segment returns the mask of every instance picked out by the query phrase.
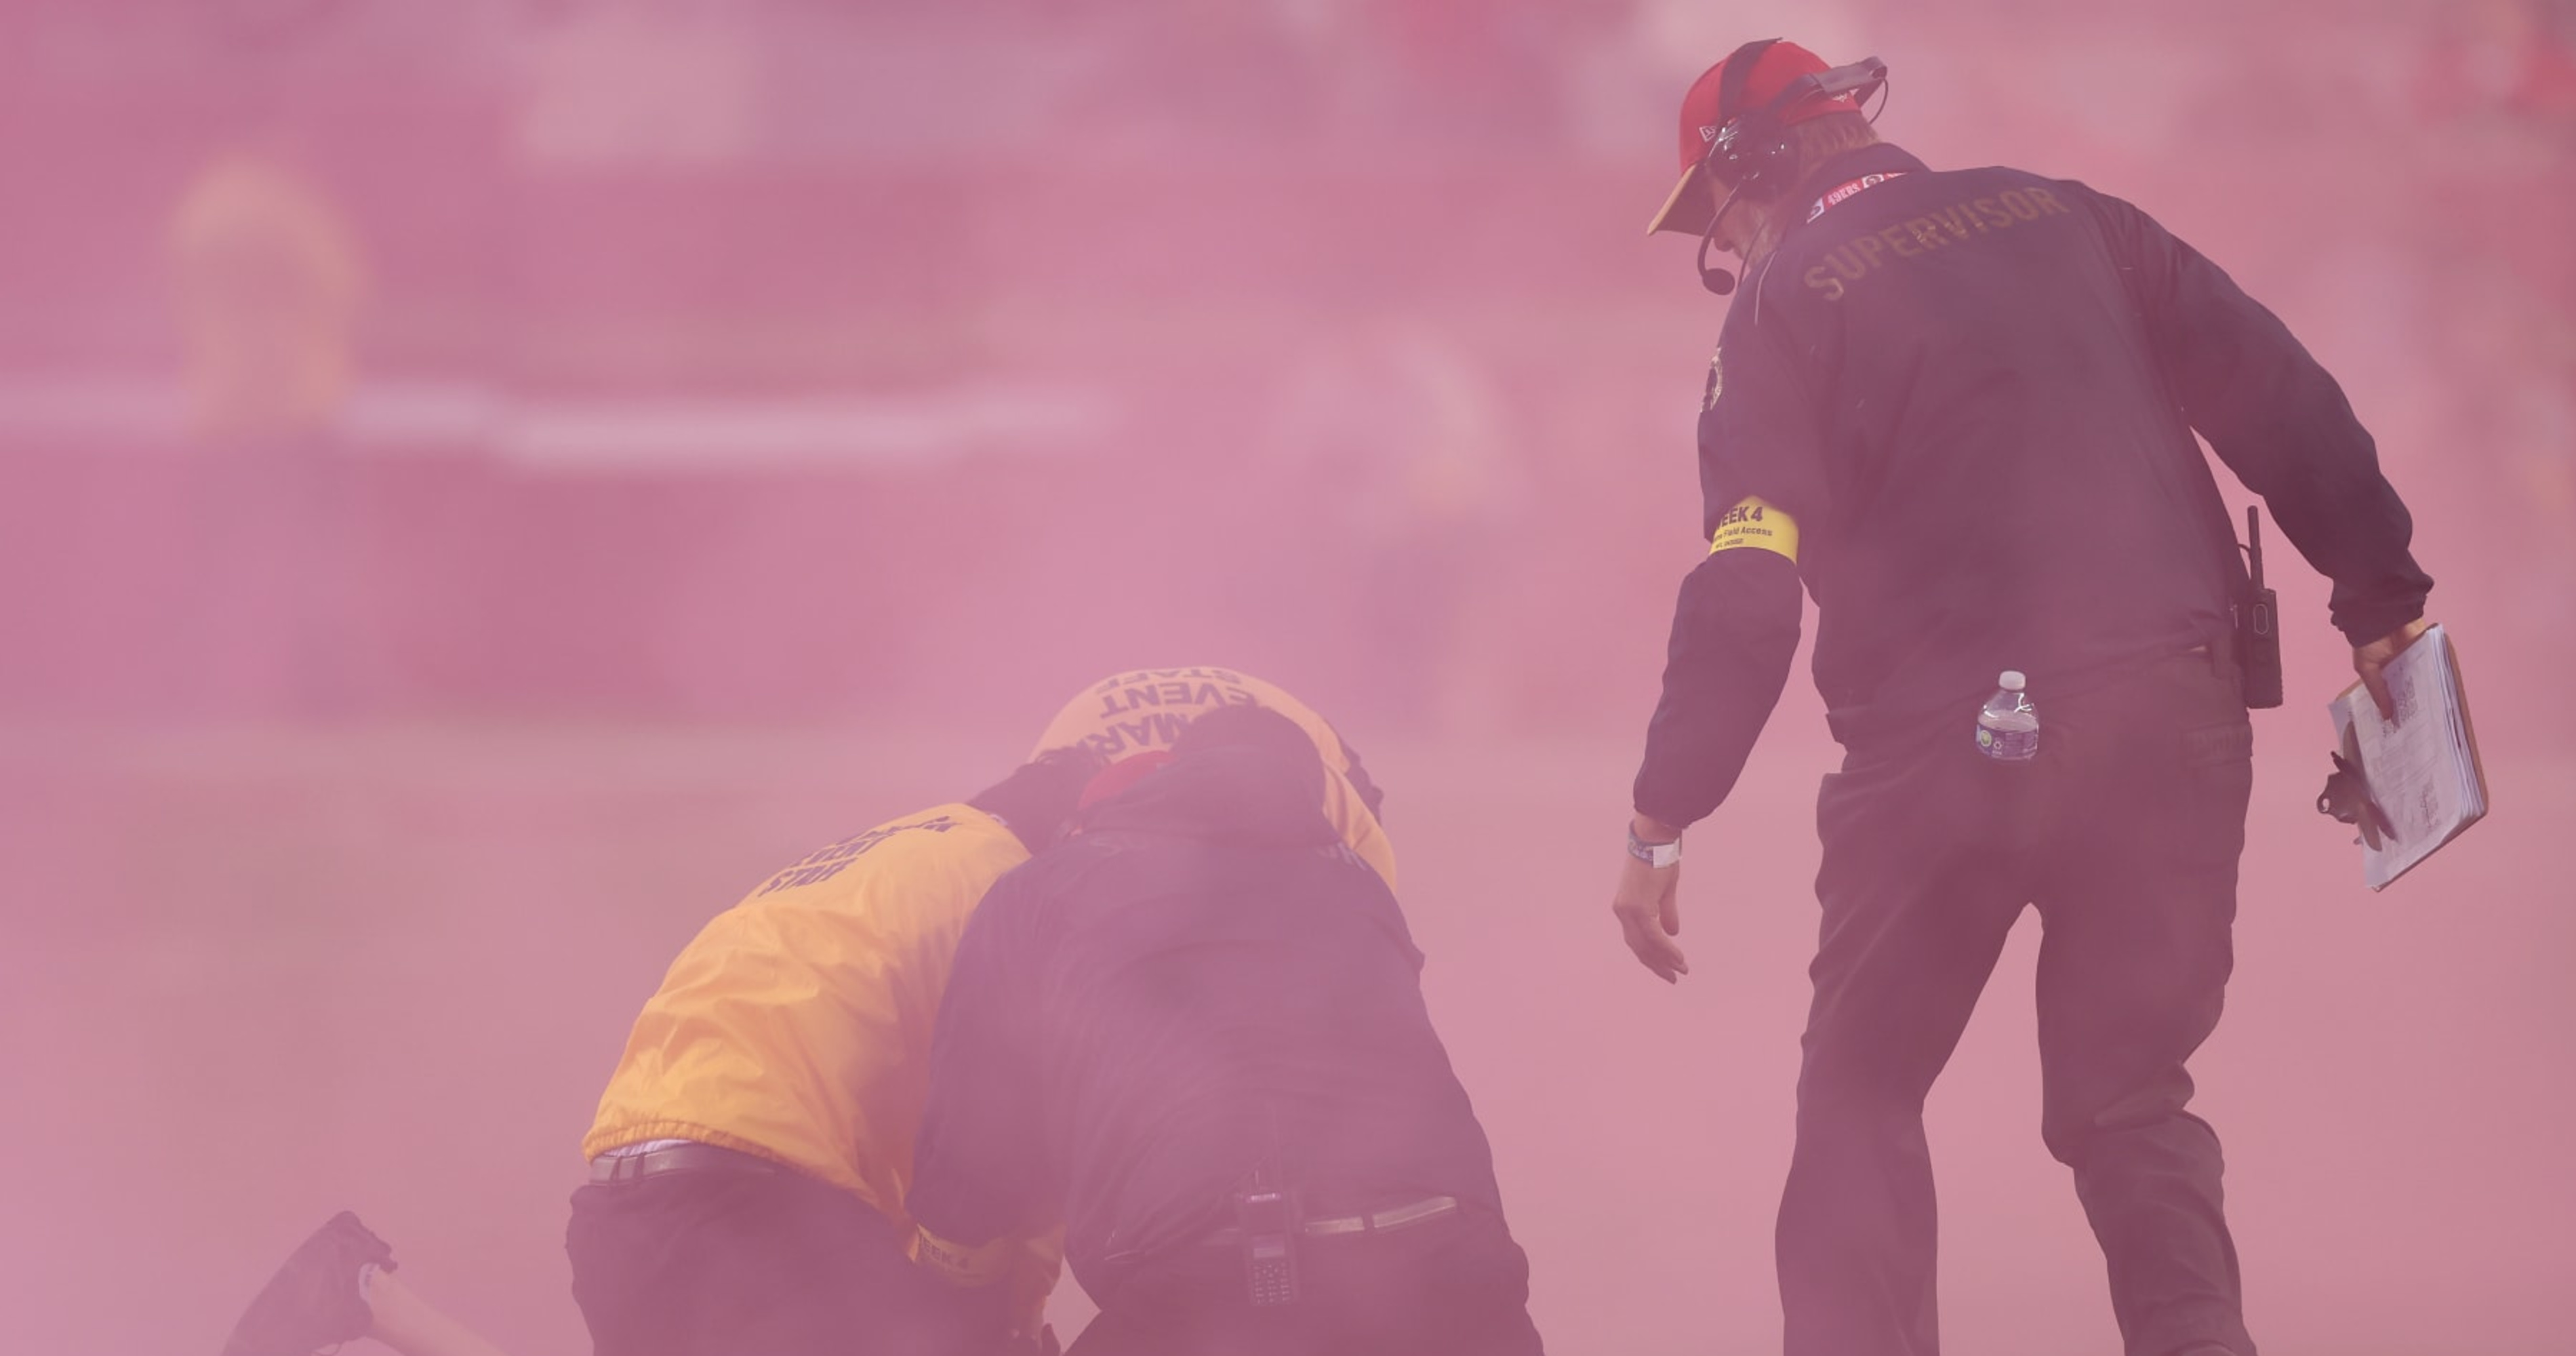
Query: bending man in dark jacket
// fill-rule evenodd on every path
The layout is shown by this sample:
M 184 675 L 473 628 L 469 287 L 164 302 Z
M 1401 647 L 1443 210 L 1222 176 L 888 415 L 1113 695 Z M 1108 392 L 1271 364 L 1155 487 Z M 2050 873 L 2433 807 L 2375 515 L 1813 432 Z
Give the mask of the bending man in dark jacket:
M 929 1101 L 910 1198 L 926 1259 L 963 1283 L 981 1283 L 1018 1238 L 1065 1221 L 1068 1263 L 1103 1311 L 1075 1345 L 1077 1356 L 1146 1352 L 1539 1353 L 1542 1344 L 1526 1313 L 1526 1259 L 1504 1228 L 1488 1145 L 1428 1018 L 1417 978 L 1421 961 L 1394 896 L 1322 817 L 1323 768 L 1309 739 L 1277 712 L 1240 706 L 1193 721 L 1165 763 L 1086 810 L 1078 837 L 1002 878 L 969 922 L 936 1026 Z M 1259 1275 L 1271 1302 L 1255 1304 L 1248 1278 Z M 1295 1215 L 1263 1199 L 1295 1200 Z
M 1820 934 L 1777 1251 L 1789 1356 L 1938 1356 L 1935 1193 L 1922 1111 L 2019 914 L 2035 905 L 2046 931 L 2036 967 L 2044 1142 L 2068 1168 L 2104 1253 L 2114 1312 L 2128 1356 L 2255 1356 L 2222 1200 L 2219 1141 L 2193 1113 L 2187 1062 L 2217 1024 L 2232 966 L 2232 924 L 2251 784 L 2251 727 L 2236 657 L 2262 653 L 2230 516 L 2194 432 L 2270 507 L 2290 541 L 2334 583 L 2330 618 L 2352 643 L 2356 671 L 2387 710 L 2382 667 L 2421 633 L 2429 580 L 2409 553 L 2411 521 L 2338 386 L 2273 315 L 2138 208 L 2080 185 L 2002 167 L 1940 171 L 1877 139 L 1855 99 L 1885 73 L 1872 62 L 1834 70 L 1806 49 L 1768 39 L 1742 46 L 1690 89 L 1678 127 L 1685 174 L 1654 226 L 1697 233 L 1748 261 L 1706 385 L 1698 444 L 1708 554 L 1681 586 L 1661 699 L 1649 726 L 1615 912 L 1637 957 L 1667 981 L 1681 975 L 1678 836 L 1728 796 L 1785 682 L 1798 640 L 1802 584 L 1818 609 L 1813 674 L 1847 758 L 1820 793 Z M 2039 712 L 2036 749 L 1978 742 L 1980 701 L 2023 687 Z

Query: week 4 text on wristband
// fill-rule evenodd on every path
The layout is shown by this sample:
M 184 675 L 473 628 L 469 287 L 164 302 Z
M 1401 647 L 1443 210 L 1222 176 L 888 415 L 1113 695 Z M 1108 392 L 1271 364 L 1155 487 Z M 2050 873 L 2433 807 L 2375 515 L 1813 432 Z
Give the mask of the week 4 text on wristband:
M 1798 528 L 1793 518 L 1759 497 L 1747 497 L 1721 515 L 1711 535 L 1710 554 L 1734 549 L 1749 548 L 1769 551 L 1796 563 L 1798 547 Z

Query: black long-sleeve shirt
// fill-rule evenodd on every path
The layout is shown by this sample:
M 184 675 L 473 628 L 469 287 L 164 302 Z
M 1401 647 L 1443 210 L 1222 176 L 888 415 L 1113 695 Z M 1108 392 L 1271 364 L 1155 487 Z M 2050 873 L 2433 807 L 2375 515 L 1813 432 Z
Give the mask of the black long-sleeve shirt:
M 935 1028 L 928 1100 L 906 1207 L 937 1244 L 963 1258 L 1063 1220 L 1067 1261 L 1090 1293 L 1105 1294 L 1131 1261 L 1195 1241 L 1228 1219 L 1227 1197 L 1260 1166 L 1319 1200 L 1450 1195 L 1500 1211 L 1488 1144 L 1430 1022 L 1418 983 L 1421 961 L 1393 895 L 1321 816 L 1307 783 L 1254 749 L 1210 749 L 1160 769 L 1088 814 L 1082 834 L 1001 878 L 966 927 Z
M 2034 698 L 2080 689 L 2139 661 L 2224 638 L 2246 584 L 2223 501 L 2193 432 L 2267 505 L 2296 549 L 2333 582 L 2331 621 L 2358 645 L 2419 617 L 2431 582 L 2408 553 L 2411 522 L 2338 386 L 2279 321 L 2213 264 L 2133 206 L 2080 185 L 1999 167 L 1936 173 L 1894 146 L 1871 146 L 1828 161 L 1785 201 L 1792 225 L 1728 312 L 1698 432 L 1705 527 L 1719 548 L 1685 580 L 1634 802 L 1641 812 L 1680 826 L 1704 817 L 1729 791 L 1783 684 L 1798 635 L 1797 579 L 1817 602 L 1814 672 L 1835 734 L 1847 747 L 1917 737 L 1943 719 L 1964 726 L 2004 669 L 2026 672 Z M 1743 534 L 1746 503 L 1794 522 L 1794 569 L 1776 534 Z

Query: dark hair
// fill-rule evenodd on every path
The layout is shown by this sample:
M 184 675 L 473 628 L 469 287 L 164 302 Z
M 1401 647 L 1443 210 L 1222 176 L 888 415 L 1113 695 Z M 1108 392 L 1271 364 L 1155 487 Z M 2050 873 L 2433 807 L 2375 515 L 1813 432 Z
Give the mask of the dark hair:
M 1193 718 L 1175 740 L 1172 749 L 1175 761 L 1186 761 L 1219 749 L 1255 749 L 1279 759 L 1303 781 L 1311 782 L 1313 798 L 1320 806 L 1325 783 L 1323 757 L 1304 728 L 1281 712 L 1256 705 L 1222 706 Z
M 1097 752 L 1082 744 L 1045 750 L 1003 780 L 970 799 L 967 804 L 1002 821 L 1033 854 L 1053 842 L 1076 811 L 1082 791 L 1106 764 Z

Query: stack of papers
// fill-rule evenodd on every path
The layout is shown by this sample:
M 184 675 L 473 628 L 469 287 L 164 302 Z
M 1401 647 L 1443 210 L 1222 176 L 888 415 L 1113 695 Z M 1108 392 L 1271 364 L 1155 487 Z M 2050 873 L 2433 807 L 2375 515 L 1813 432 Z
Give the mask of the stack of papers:
M 2344 758 L 2359 767 L 2385 820 L 2385 833 L 2375 825 L 2363 835 L 2364 877 L 2371 889 L 2380 890 L 2484 816 L 2487 809 L 2486 787 L 2454 648 L 2440 624 L 2431 627 L 2383 670 L 2398 717 L 2394 723 L 2382 719 L 2367 692 L 2357 682 L 2328 705 Z

